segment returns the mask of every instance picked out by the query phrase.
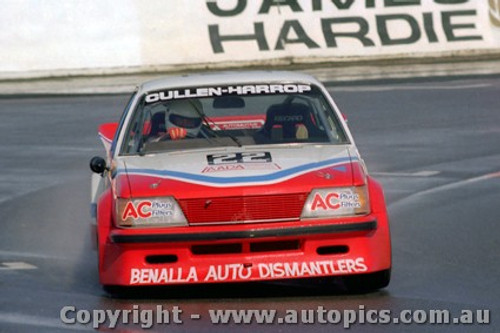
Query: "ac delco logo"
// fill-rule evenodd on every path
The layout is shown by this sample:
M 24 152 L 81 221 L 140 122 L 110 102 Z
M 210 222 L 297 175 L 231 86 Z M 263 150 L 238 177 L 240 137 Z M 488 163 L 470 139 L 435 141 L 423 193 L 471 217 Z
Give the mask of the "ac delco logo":
M 359 195 L 355 193 L 345 192 L 331 192 L 327 193 L 316 193 L 313 198 L 311 205 L 311 211 L 322 210 L 336 210 L 344 208 L 346 209 L 351 208 L 360 208 L 361 206 Z
M 124 221 L 129 218 L 137 219 L 142 218 L 142 219 L 149 218 L 152 216 L 151 208 L 152 206 L 152 202 L 150 201 L 142 201 L 134 205 L 134 203 L 132 202 L 128 202 L 123 212 L 122 216 L 122 220 Z
M 333 193 L 329 193 L 323 197 L 321 194 L 317 193 L 315 195 L 312 202 L 311 206 L 311 210 L 314 211 L 319 209 L 322 210 L 336 210 L 340 208 L 340 205 L 339 200 L 340 196 L 339 193 L 331 192 Z

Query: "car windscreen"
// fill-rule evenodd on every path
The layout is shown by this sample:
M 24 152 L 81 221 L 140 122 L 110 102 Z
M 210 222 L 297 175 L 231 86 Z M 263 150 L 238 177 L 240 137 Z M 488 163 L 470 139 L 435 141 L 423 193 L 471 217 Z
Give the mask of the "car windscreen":
M 194 87 L 151 92 L 144 95 L 135 109 L 125 132 L 121 153 L 129 155 L 213 147 L 303 143 L 345 144 L 349 141 L 336 114 L 319 88 L 312 84 L 263 84 L 208 87 Z

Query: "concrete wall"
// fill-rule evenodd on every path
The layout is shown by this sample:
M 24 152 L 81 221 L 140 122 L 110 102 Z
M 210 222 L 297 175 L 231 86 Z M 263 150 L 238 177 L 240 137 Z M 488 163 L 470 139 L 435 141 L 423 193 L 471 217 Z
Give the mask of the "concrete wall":
M 472 54 L 500 53 L 500 0 L 228 0 L 150 0 L 146 1 L 132 0 L 2 0 L 0 15 L 0 78 L 11 78 L 106 73 L 136 72 L 187 68 L 224 67 L 235 65 L 382 59 Z

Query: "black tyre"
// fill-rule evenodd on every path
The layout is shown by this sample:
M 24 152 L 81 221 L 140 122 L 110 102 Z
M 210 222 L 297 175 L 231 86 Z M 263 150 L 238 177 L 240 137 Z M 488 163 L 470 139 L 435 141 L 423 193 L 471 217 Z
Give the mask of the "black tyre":
M 385 270 L 373 273 L 365 274 L 352 275 L 343 277 L 344 286 L 346 287 L 347 291 L 354 293 L 359 293 L 368 292 L 376 290 L 387 287 L 390 282 L 391 274 L 391 269 Z
M 107 296 L 113 298 L 136 298 L 141 295 L 142 288 L 132 287 L 128 286 L 114 285 L 102 285 L 102 289 L 106 292 Z

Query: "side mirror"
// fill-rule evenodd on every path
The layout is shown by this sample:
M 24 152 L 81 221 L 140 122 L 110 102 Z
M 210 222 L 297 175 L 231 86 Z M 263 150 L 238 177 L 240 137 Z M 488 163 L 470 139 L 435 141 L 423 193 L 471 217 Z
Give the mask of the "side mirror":
M 95 173 L 100 174 L 104 173 L 108 169 L 106 165 L 106 162 L 102 157 L 96 156 L 90 160 L 90 169 Z

